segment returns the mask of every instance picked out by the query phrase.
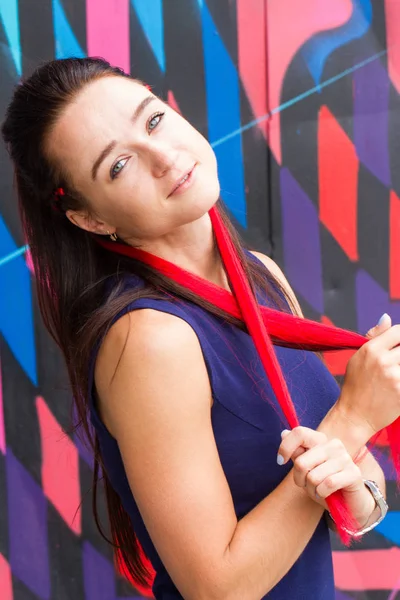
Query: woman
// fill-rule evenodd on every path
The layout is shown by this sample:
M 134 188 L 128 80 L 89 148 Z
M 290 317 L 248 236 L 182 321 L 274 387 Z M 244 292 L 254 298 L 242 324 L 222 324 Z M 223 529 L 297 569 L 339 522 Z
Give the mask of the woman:
M 215 240 L 209 214 L 220 196 L 216 160 L 209 143 L 183 118 L 140 83 L 100 59 L 66 59 L 45 64 L 16 89 L 2 129 L 13 162 L 23 222 L 34 262 L 40 306 L 45 323 L 64 353 L 82 425 L 90 438 L 89 419 L 93 422 L 96 462 L 103 470 L 113 541 L 119 548 L 118 555 L 136 582 L 144 584 L 152 578 L 141 558 L 140 545 L 156 572 L 152 593 L 159 599 L 334 599 L 334 587 L 325 498 L 339 489 L 361 528 L 371 526 L 383 515 L 365 480 L 375 480 L 384 494 L 383 472 L 364 446 L 374 433 L 396 420 L 400 414 L 399 329 L 386 317 L 370 334 L 371 339 L 352 357 L 341 392 L 316 353 L 276 346 L 276 354 L 303 426 L 280 434 L 286 425 L 252 341 L 242 323 L 137 258 L 135 247 L 166 260 L 229 292 L 230 286 Z M 268 257 L 243 250 L 231 225 L 225 223 L 260 304 L 301 313 L 297 300 L 280 270 Z M 110 251 L 98 242 L 109 237 L 124 245 L 129 256 Z M 361 451 L 363 459 L 357 467 L 353 460 Z

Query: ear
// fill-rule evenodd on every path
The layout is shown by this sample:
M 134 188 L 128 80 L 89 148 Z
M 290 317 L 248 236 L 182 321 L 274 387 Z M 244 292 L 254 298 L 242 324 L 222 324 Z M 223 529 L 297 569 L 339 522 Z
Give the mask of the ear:
M 84 230 L 92 233 L 101 234 L 107 234 L 108 232 L 111 234 L 115 232 L 115 227 L 103 221 L 98 219 L 94 216 L 90 214 L 86 211 L 79 211 L 67 210 L 66 215 L 70 222 L 76 226 Z

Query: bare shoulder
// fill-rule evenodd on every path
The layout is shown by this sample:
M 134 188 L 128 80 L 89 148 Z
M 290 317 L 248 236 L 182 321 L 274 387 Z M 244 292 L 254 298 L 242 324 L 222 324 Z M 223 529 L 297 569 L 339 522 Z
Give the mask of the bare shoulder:
M 286 277 L 281 269 L 276 262 L 269 257 L 261 253 L 254 251 L 250 252 L 263 263 L 272 274 L 281 284 L 284 289 L 291 300 L 298 316 L 304 317 L 300 304 L 297 298 Z
M 200 370 L 207 377 L 199 341 L 191 326 L 180 318 L 170 314 L 151 309 L 138 309 L 123 316 L 111 327 L 102 344 L 96 361 L 95 372 L 95 381 L 103 417 L 107 425 L 112 427 L 110 409 L 117 409 L 109 400 L 111 387 L 131 386 L 133 381 L 138 386 L 151 378 L 155 381 L 162 377 L 166 383 L 171 374 L 178 376 L 177 370 L 183 365 L 194 374 Z M 101 398 L 108 398 L 107 404 Z

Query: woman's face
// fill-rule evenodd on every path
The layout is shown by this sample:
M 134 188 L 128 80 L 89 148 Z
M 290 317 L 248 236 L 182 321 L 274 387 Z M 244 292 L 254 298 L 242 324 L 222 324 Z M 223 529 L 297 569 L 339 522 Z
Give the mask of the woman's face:
M 97 233 L 116 230 L 121 239 L 150 241 L 170 233 L 176 228 L 199 219 L 212 207 L 219 197 L 219 186 L 215 154 L 206 139 L 181 116 L 140 84 L 122 77 L 105 77 L 87 85 L 66 108 L 46 140 L 46 153 L 68 173 L 74 186 L 87 200 L 89 211 L 68 211 L 67 216 L 79 226 Z M 177 188 L 178 184 L 190 172 L 186 183 Z

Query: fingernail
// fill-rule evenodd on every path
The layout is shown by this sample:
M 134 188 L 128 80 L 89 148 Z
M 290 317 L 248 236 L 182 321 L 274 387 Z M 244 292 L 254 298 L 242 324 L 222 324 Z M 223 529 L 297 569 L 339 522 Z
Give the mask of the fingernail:
M 383 324 L 387 318 L 391 318 L 390 317 L 387 313 L 384 313 L 379 320 L 377 324 L 379 326 Z
M 282 455 L 278 454 L 277 457 L 277 464 L 281 466 L 283 465 L 285 461 L 284 462 L 284 457 Z
M 290 430 L 286 429 L 282 431 L 281 434 L 281 438 L 283 438 L 290 433 Z
M 316 491 L 315 493 L 315 497 L 318 499 L 320 499 L 320 497 Z

